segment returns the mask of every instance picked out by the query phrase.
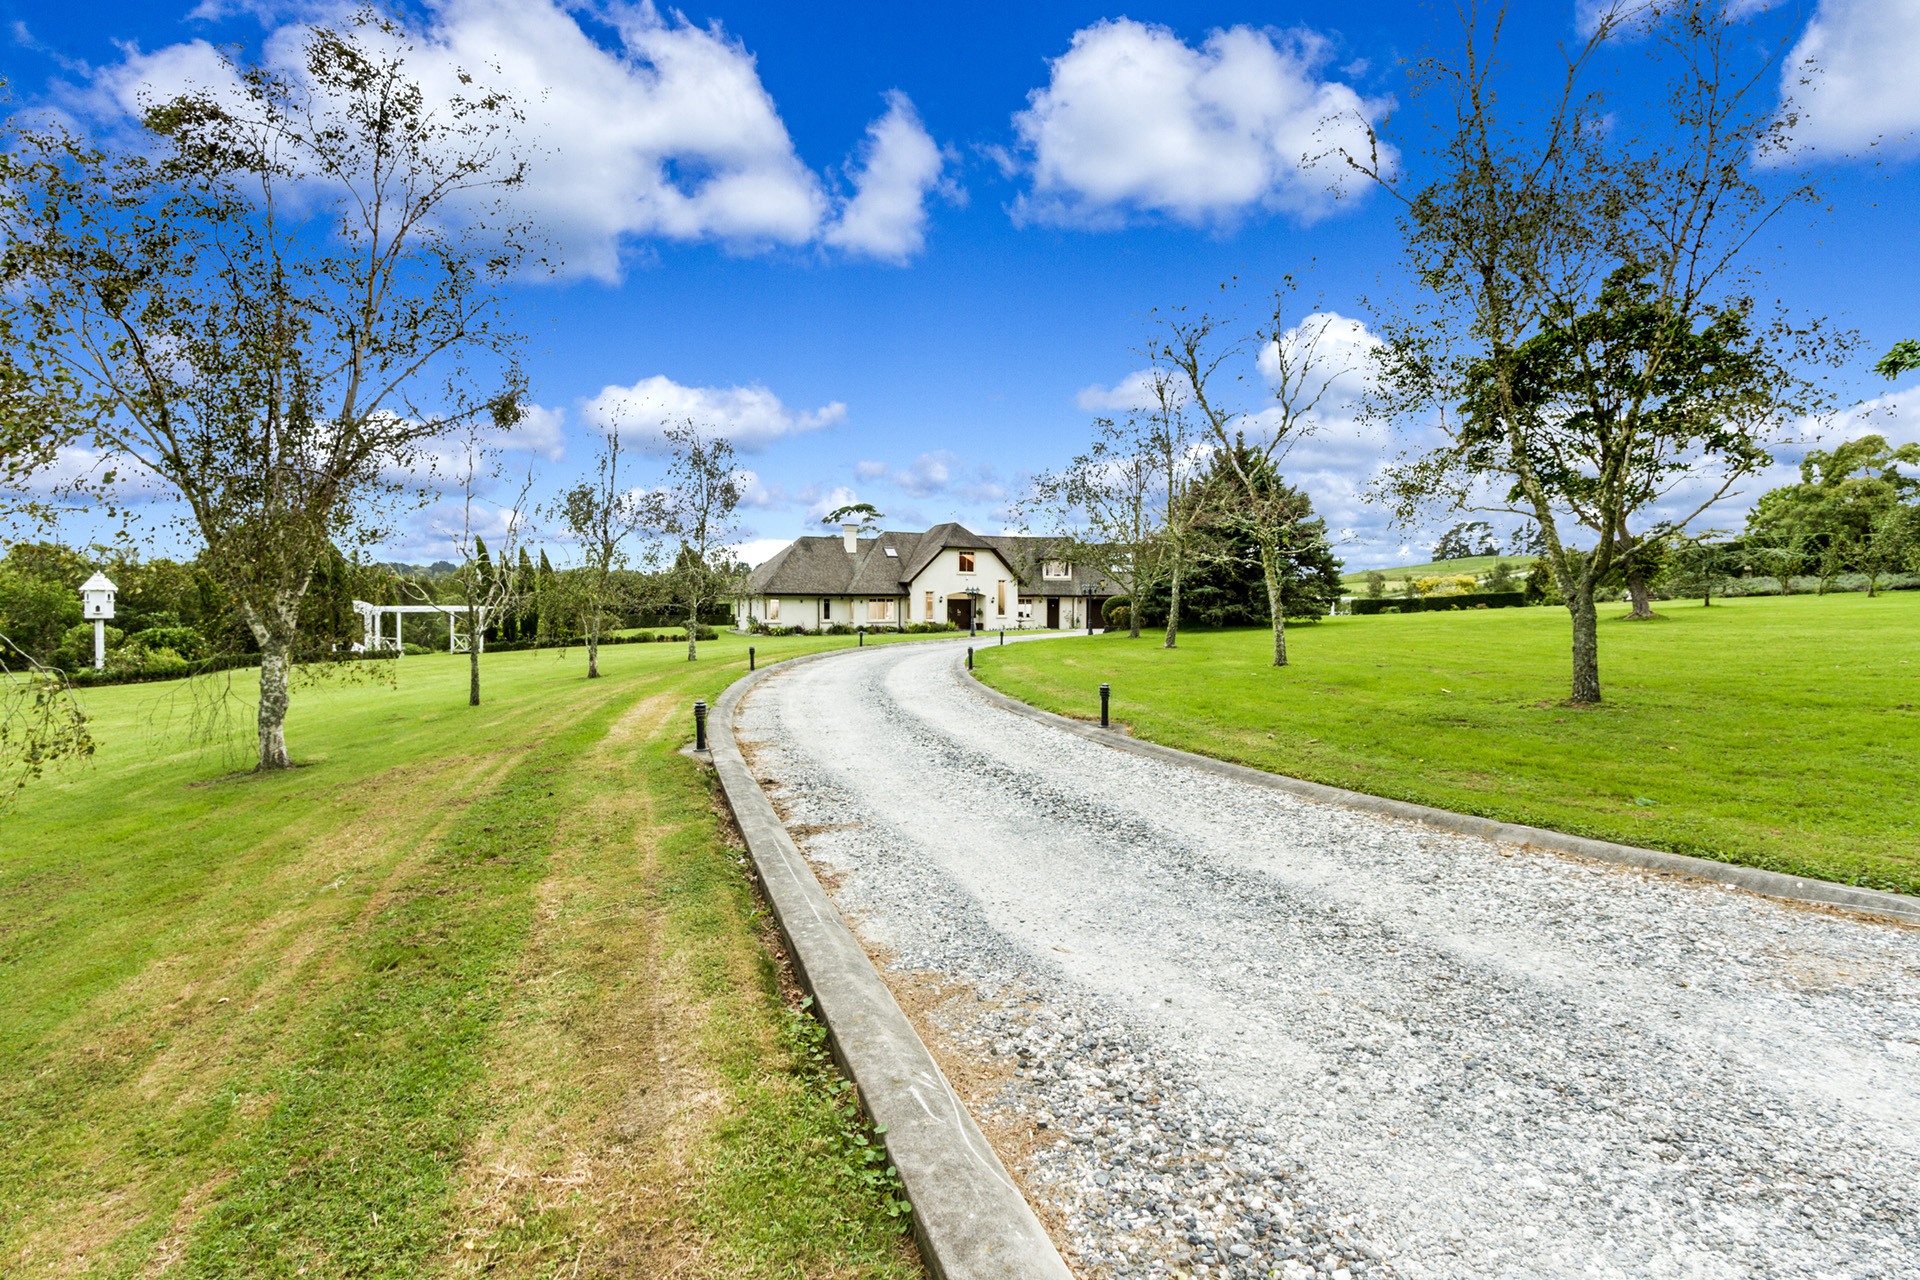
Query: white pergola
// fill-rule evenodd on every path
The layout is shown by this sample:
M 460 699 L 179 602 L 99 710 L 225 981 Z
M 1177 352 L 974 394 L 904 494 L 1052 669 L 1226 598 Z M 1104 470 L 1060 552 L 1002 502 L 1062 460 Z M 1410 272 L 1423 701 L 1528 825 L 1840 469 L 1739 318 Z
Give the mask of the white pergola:
M 464 620 L 468 610 L 464 605 L 434 604 L 406 605 L 381 605 L 355 600 L 352 607 L 363 620 L 364 641 L 355 647 L 356 652 L 392 650 L 404 656 L 404 645 L 401 635 L 402 615 L 436 613 L 445 615 L 448 632 L 448 649 L 450 653 L 469 652 L 476 646 L 484 653 L 484 634 L 489 606 L 477 606 L 474 612 L 478 614 L 478 630 L 471 635 L 460 630 L 458 623 Z M 393 635 L 386 635 L 384 621 L 388 614 L 394 615 Z

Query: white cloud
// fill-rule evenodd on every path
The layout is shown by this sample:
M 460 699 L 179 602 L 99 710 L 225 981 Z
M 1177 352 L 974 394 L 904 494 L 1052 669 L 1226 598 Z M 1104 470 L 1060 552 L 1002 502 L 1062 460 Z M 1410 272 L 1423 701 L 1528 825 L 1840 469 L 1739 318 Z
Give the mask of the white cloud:
M 548 461 L 557 462 L 564 456 L 565 436 L 563 428 L 564 411 L 533 404 L 513 430 L 500 436 L 498 442 L 502 448 L 533 453 Z
M 1269 385 L 1278 382 L 1281 371 L 1281 343 L 1294 366 L 1308 365 L 1307 387 L 1317 388 L 1330 377 L 1332 381 L 1322 405 L 1348 404 L 1365 391 L 1371 378 L 1372 352 L 1382 344 L 1361 321 L 1329 311 L 1312 313 L 1274 342 L 1268 343 L 1256 356 L 1256 364 Z
M 1198 49 L 1186 45 L 1171 29 L 1124 19 L 1098 22 L 1077 32 L 1068 52 L 1052 62 L 1050 85 L 1029 95 L 1029 108 L 1013 117 L 1028 163 L 1032 187 L 1015 202 L 1017 220 L 1113 228 L 1145 214 L 1196 225 L 1229 221 L 1252 210 L 1285 212 L 1307 220 L 1324 214 L 1353 177 L 1340 158 L 1311 159 L 1341 146 L 1364 155 L 1364 120 L 1379 117 L 1387 103 L 1363 98 L 1347 85 L 1315 77 L 1327 51 L 1324 39 L 1308 31 L 1278 32 L 1241 26 L 1213 32 Z
M 764 509 L 785 505 L 788 499 L 784 489 L 780 484 L 767 485 L 755 471 L 742 469 L 734 473 L 739 490 L 741 504 L 749 508 Z
M 927 195 L 940 181 L 947 158 L 925 129 L 907 96 L 897 90 L 887 93 L 888 112 L 869 127 L 860 170 L 853 178 L 856 193 L 822 237 L 826 242 L 895 263 L 903 262 L 924 247 Z
M 49 464 L 26 477 L 22 487 L 26 492 L 41 496 L 85 492 L 110 494 L 115 501 L 126 503 L 160 501 L 177 498 L 179 492 L 164 478 L 124 455 L 80 445 L 69 445 L 58 448 Z M 113 478 L 110 483 L 105 479 L 110 473 Z
M 646 440 L 657 440 L 664 426 L 690 420 L 725 437 L 741 452 L 760 452 L 778 439 L 845 420 L 846 404 L 836 401 L 814 410 L 795 412 L 787 408 L 773 392 L 759 385 L 722 388 L 683 386 L 660 374 L 626 387 L 610 385 L 583 406 L 583 414 L 592 424 Z
M 718 242 L 738 251 L 822 243 L 895 262 L 919 250 L 924 236 L 926 191 L 938 180 L 942 159 L 904 95 L 889 94 L 887 112 L 870 129 L 855 194 L 838 210 L 819 177 L 801 159 L 750 52 L 717 23 L 699 27 L 675 11 L 664 15 L 649 1 L 613 4 L 595 13 L 617 34 L 617 47 L 606 48 L 582 29 L 574 13 L 552 0 L 447 0 L 431 6 L 413 33 L 418 49 L 410 69 L 435 99 L 460 92 L 459 73 L 512 95 L 528 116 L 515 144 L 530 166 L 530 179 L 517 197 L 523 210 L 560 248 L 564 274 L 617 282 L 633 240 Z M 214 87 L 233 83 L 211 44 L 195 40 L 148 53 L 129 47 L 122 60 L 93 74 L 91 109 L 130 109 L 141 91 L 164 95 L 195 85 Z M 263 58 L 272 65 L 297 70 L 304 29 L 291 21 L 269 34 Z
M 532 512 L 517 510 L 509 505 L 476 501 L 470 510 L 459 499 L 445 498 L 409 514 L 399 527 L 392 529 L 380 549 L 380 557 L 409 563 L 458 562 L 460 545 L 468 528 L 488 545 L 491 556 L 498 557 L 513 538 L 516 527 L 523 539 L 531 527 Z
M 1856 152 L 1876 143 L 1901 156 L 1920 153 L 1920 20 L 1920 7 L 1912 0 L 1822 0 L 1782 69 L 1781 92 L 1800 116 L 1792 132 L 1796 142 L 1823 152 Z
M 806 514 L 806 522 L 811 525 L 819 525 L 826 514 L 841 507 L 855 504 L 861 501 L 856 491 L 845 486 L 837 486 L 822 495 L 816 490 L 811 491 L 815 494 L 809 506 Z
M 737 548 L 738 557 L 752 567 L 757 567 L 785 548 L 790 544 L 791 539 L 764 538 L 747 541 Z
M 1110 412 L 1145 411 L 1159 407 L 1154 379 L 1172 376 L 1155 370 L 1136 370 L 1109 388 L 1095 383 L 1076 393 L 1075 402 L 1079 408 L 1088 412 Z M 1173 385 L 1175 403 L 1184 403 L 1185 395 L 1176 379 Z
M 921 453 L 910 465 L 895 469 L 884 463 L 862 462 L 856 466 L 856 474 L 863 479 L 885 479 L 889 484 L 911 496 L 923 498 L 942 494 L 958 498 L 965 502 L 998 502 L 1006 500 L 1007 490 L 997 480 L 994 467 L 990 464 L 971 466 L 949 450 Z

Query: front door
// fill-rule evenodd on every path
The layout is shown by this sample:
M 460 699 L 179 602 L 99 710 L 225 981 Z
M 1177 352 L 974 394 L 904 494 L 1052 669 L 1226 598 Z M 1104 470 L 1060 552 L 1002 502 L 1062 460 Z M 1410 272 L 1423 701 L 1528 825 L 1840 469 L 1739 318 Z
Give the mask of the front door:
M 1058 597 L 1049 597 L 1047 601 L 1047 618 L 1046 625 L 1048 629 L 1059 629 L 1060 623 L 1060 601 Z
M 949 597 L 946 603 L 947 613 L 947 621 L 963 630 L 971 630 L 971 600 L 966 597 Z

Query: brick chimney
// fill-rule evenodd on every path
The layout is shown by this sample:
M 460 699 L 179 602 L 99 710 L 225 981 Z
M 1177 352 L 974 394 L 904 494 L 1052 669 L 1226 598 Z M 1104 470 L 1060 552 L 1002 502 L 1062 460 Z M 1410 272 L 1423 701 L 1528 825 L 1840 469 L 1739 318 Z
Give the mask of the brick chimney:
M 844 550 L 848 553 L 857 553 L 857 536 L 859 526 L 855 523 L 842 523 Z

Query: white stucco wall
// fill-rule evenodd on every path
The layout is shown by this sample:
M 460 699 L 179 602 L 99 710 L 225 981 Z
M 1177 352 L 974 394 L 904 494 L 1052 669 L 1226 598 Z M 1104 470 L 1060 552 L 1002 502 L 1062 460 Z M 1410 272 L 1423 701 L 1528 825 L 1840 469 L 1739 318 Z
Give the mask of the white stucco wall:
M 895 617 L 891 623 L 874 621 L 870 608 L 871 596 L 832 596 L 827 618 L 821 618 L 821 596 L 779 596 L 779 617 L 769 618 L 768 596 L 751 597 L 737 603 L 735 616 L 742 627 L 753 619 L 784 627 L 800 626 L 813 631 L 825 625 L 882 626 L 945 622 L 947 598 L 972 588 L 980 591 L 978 625 L 984 630 L 1044 629 L 1047 624 L 1047 596 L 1060 595 L 1060 625 L 1065 630 L 1085 627 L 1085 600 L 1080 596 L 1066 594 L 1072 584 L 1066 579 L 1042 579 L 1036 594 L 1032 589 L 1023 597 L 1017 575 L 996 551 L 984 546 L 974 549 L 975 567 L 970 573 L 960 570 L 960 548 L 944 548 L 916 577 L 903 597 L 895 597 Z M 1030 601 L 1030 616 L 1020 616 L 1020 600 Z M 931 615 L 928 611 L 928 592 L 933 596 Z

